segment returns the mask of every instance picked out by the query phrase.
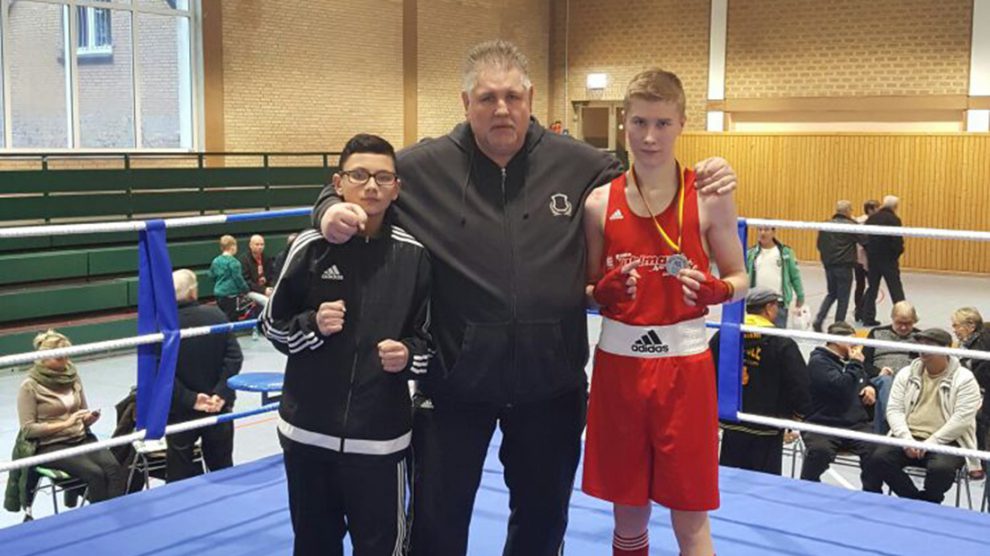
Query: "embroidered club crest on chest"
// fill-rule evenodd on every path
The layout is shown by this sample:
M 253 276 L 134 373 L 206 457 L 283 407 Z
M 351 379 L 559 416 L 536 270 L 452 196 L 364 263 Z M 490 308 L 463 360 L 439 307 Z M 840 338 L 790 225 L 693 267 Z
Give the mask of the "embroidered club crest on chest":
M 553 216 L 571 216 L 573 211 L 573 207 L 566 194 L 560 193 L 556 193 L 550 197 L 549 207 Z

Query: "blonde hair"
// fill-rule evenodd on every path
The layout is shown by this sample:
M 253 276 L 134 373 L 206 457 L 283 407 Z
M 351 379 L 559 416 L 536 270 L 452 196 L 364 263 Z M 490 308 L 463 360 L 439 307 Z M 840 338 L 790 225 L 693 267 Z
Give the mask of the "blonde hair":
M 37 334 L 33 340 L 33 345 L 35 350 L 49 350 L 69 347 L 73 344 L 66 336 L 52 329 L 48 329 L 47 331 Z
M 890 313 L 892 320 L 898 315 L 906 316 L 912 319 L 916 324 L 919 320 L 919 318 L 916 309 L 912 304 L 905 300 L 895 303 L 892 308 Z
M 983 321 L 982 316 L 976 308 L 972 307 L 963 307 L 953 312 L 953 318 L 956 322 L 969 325 L 973 327 L 976 332 L 983 328 Z
M 507 71 L 511 69 L 516 69 L 522 74 L 523 86 L 528 90 L 533 86 L 528 73 L 528 59 L 514 43 L 501 39 L 496 39 L 480 43 L 471 48 L 465 59 L 462 78 L 462 90 L 467 93 L 471 92 L 477 84 L 478 74 L 484 69 L 493 68 Z
M 682 118 L 686 117 L 686 98 L 683 86 L 677 75 L 671 72 L 657 68 L 652 68 L 636 75 L 630 82 L 627 88 L 623 103 L 625 111 L 629 111 L 632 99 L 638 98 L 650 101 L 665 101 L 675 103 Z
M 222 235 L 219 241 L 221 250 L 226 251 L 233 247 L 237 246 L 237 241 L 233 236 L 229 235 Z
M 188 269 L 179 269 L 173 272 L 173 279 L 175 295 L 177 301 L 183 301 L 189 299 L 192 292 L 197 291 L 198 285 L 197 277 L 195 273 Z

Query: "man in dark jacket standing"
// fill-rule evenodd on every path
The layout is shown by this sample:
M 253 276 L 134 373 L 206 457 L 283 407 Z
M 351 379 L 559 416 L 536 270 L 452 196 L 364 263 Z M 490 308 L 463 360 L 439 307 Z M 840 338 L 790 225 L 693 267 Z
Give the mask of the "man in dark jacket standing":
M 181 340 L 176 364 L 169 423 L 178 423 L 232 410 L 236 393 L 227 386 L 227 379 L 240 372 L 243 356 L 235 335 L 229 332 L 225 334 L 213 334 Z M 233 437 L 234 433 L 233 422 L 229 422 L 173 434 L 167 437 L 166 471 L 167 481 L 171 482 L 202 474 L 202 465 L 193 461 L 194 443 L 202 438 L 202 455 L 207 468 L 212 471 L 232 466 Z M 187 269 L 181 269 L 172 273 L 178 307 L 179 328 L 209 326 L 228 323 L 227 318 L 218 307 L 198 304 L 198 286 L 195 273 Z
M 881 279 L 885 281 L 893 304 L 906 299 L 900 278 L 899 259 L 904 251 L 904 239 L 900 236 L 869 235 L 865 244 L 868 261 L 868 288 L 864 295 L 863 322 L 864 326 L 877 326 L 881 323 L 876 320 L 876 305 Z M 896 212 L 899 205 L 899 198 L 888 194 L 883 200 L 881 208 L 868 218 L 864 224 L 869 225 L 901 227 L 902 223 Z
M 749 413 L 787 419 L 803 420 L 811 411 L 808 370 L 797 343 L 793 339 L 754 333 L 744 333 L 744 341 L 742 386 L 743 390 L 742 410 Z M 721 422 L 723 433 L 719 461 L 720 465 L 758 471 L 777 475 L 781 475 L 783 444 L 783 430 L 741 422 Z M 765 287 L 756 287 L 747 292 L 745 325 L 773 328 L 781 300 L 777 293 Z M 709 344 L 717 370 L 720 344 L 720 331 L 711 338 Z
M 817 247 L 825 270 L 827 293 L 814 320 L 813 327 L 816 332 L 821 332 L 823 323 L 833 303 L 838 302 L 835 317 L 836 322 L 845 321 L 848 308 L 853 277 L 853 271 L 856 261 L 857 238 L 854 234 L 824 231 L 820 231 L 817 240 Z M 829 223 L 854 225 L 858 223 L 852 218 L 852 205 L 850 201 L 841 200 L 836 203 L 836 211 Z
M 547 132 L 531 115 L 533 92 L 525 58 L 514 44 L 498 40 L 479 44 L 470 51 L 465 66 L 462 98 L 467 120 L 445 136 L 417 143 L 398 153 L 398 173 L 407 188 L 396 204 L 396 221 L 427 246 L 434 260 L 431 330 L 438 352 L 419 388 L 429 399 L 420 401 L 414 420 L 413 446 L 415 466 L 411 552 L 418 556 L 466 555 L 472 509 L 490 440 L 497 425 L 503 434 L 500 456 L 510 494 L 510 518 L 504 555 L 536 556 L 560 553 L 585 421 L 587 384 L 584 368 L 588 355 L 585 285 L 585 240 L 582 218 L 584 200 L 591 189 L 621 175 L 617 159 L 571 138 Z M 314 224 L 333 244 L 345 241 L 363 226 L 367 217 L 356 205 L 341 202 L 331 189 L 324 189 L 314 209 Z M 723 161 L 699 165 L 701 193 L 728 192 L 735 188 L 735 176 Z
M 872 432 L 872 423 L 866 408 L 876 402 L 876 389 L 869 384 L 863 365 L 862 348 L 848 344 L 830 342 L 814 349 L 809 359 L 808 368 L 811 380 L 812 414 L 806 419 L 810 423 L 865 432 Z M 826 435 L 808 432 L 803 434 L 806 451 L 800 479 L 818 482 L 822 474 L 827 470 L 839 451 L 851 451 L 860 457 L 861 477 L 864 490 L 877 492 L 881 485 L 876 479 L 866 473 L 868 460 L 875 448 L 873 444 Z M 829 326 L 827 332 L 832 335 L 853 336 L 856 329 L 841 320 Z

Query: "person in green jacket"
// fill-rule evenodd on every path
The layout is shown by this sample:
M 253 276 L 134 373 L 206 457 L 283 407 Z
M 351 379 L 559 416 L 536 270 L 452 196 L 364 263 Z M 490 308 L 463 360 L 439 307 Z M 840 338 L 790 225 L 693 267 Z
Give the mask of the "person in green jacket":
M 213 292 L 218 306 L 232 323 L 240 320 L 240 311 L 238 305 L 238 299 L 249 291 L 249 287 L 242 274 L 242 265 L 236 257 L 237 249 L 237 241 L 233 236 L 225 235 L 220 238 L 221 253 L 212 261 L 209 272 L 214 282 Z
M 777 328 L 786 328 L 791 301 L 796 298 L 796 307 L 804 306 L 805 298 L 803 286 L 795 255 L 791 248 L 775 238 L 775 227 L 758 227 L 758 243 L 746 251 L 746 266 L 750 281 L 750 288 L 758 286 L 766 287 L 781 295 L 783 302 L 774 323 Z

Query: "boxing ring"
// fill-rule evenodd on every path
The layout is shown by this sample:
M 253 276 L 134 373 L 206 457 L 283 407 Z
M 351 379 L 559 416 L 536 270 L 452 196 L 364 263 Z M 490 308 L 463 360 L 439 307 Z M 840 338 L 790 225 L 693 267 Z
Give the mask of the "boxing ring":
M 291 553 L 292 536 L 281 455 L 274 456 L 0 530 L 0 556 L 44 555 L 262 555 Z M 729 468 L 720 469 L 721 508 L 711 514 L 712 532 L 719 555 L 791 555 L 798 556 L 948 554 L 953 556 L 990 555 L 990 515 L 982 513 Z M 497 455 L 500 439 L 497 431 L 489 450 L 472 519 L 469 554 L 483 556 L 501 554 L 508 515 L 508 496 Z M 160 343 L 178 345 L 178 338 L 250 328 L 253 322 L 180 330 L 167 320 L 168 301 L 164 297 L 138 308 L 153 315 L 136 337 L 45 351 L 45 356 L 68 356 Z M 609 554 L 612 536 L 611 505 L 585 495 L 575 488 L 571 503 L 564 553 L 574 555 Z M 147 404 L 162 414 L 139 414 L 140 430 L 132 434 L 78 447 L 68 451 L 0 463 L 0 473 L 56 459 L 61 456 L 116 445 L 274 410 L 278 405 L 164 427 L 167 406 Z M 738 380 L 742 361 L 723 356 L 720 362 L 720 417 L 802 430 L 820 430 L 813 425 L 741 413 Z M 0 237 L 24 237 L 29 234 L 76 233 L 99 231 L 146 230 L 142 222 L 96 225 L 46 226 L 0 229 Z M 656 507 L 650 522 L 651 554 L 678 554 L 666 510 Z M 162 231 L 167 227 L 308 214 L 308 209 L 239 215 L 199 217 L 154 223 L 151 227 Z M 919 229 L 870 227 L 869 233 L 990 241 L 990 233 Z M 750 328 L 742 324 L 741 302 L 723 308 L 723 345 L 722 354 L 734 353 L 729 348 Z M 152 401 L 172 387 L 168 365 L 149 371 L 147 366 L 138 372 L 139 386 Z M 747 224 L 864 233 L 864 227 L 751 219 L 739 222 L 743 242 Z M 847 343 L 884 346 L 887 342 L 804 332 L 759 328 L 751 331 L 815 340 L 839 339 Z M 930 346 L 912 346 L 920 350 L 990 359 L 990 354 Z M 37 351 L 0 357 L 0 367 L 34 361 Z M 987 459 L 990 454 L 953 447 L 937 447 L 937 451 Z M 145 282 L 142 274 L 142 289 L 165 292 L 171 284 Z M 871 437 L 872 441 L 914 447 L 910 441 Z M 147 276 L 152 282 L 165 276 L 163 266 Z M 851 431 L 827 429 L 828 434 L 856 437 Z
M 291 553 L 292 536 L 281 456 L 274 456 L 1 530 L 0 553 L 6 556 L 51 555 L 188 555 L 247 556 Z M 711 514 L 712 530 L 719 553 L 735 556 L 808 556 L 949 554 L 953 556 L 990 555 L 990 515 L 876 494 L 850 491 L 831 486 L 723 467 L 720 472 L 722 507 Z M 496 438 L 489 450 L 472 520 L 469 555 L 494 556 L 501 554 L 508 514 L 508 493 L 501 476 Z M 565 554 L 596 556 L 610 552 L 612 533 L 610 504 L 588 497 L 575 488 L 565 542 Z M 651 554 L 677 555 L 677 551 L 666 510 L 656 508 L 650 522 Z

